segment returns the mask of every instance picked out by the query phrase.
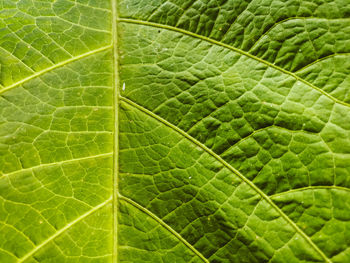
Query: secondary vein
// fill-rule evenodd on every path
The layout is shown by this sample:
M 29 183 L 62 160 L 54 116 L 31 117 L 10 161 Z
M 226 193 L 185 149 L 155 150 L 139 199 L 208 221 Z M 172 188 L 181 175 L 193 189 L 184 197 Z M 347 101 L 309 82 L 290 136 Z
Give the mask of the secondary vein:
M 281 217 L 285 219 L 305 240 L 324 260 L 326 262 L 331 263 L 330 259 L 321 251 L 311 239 L 311 238 L 304 233 L 282 210 L 271 200 L 269 196 L 264 193 L 264 192 L 237 170 L 225 161 L 225 160 L 199 141 L 182 130 L 161 117 L 157 115 L 140 105 L 132 101 L 127 98 L 120 96 L 120 100 L 124 101 L 131 106 L 143 112 L 167 126 L 174 130 L 201 148 L 212 156 L 216 159 L 232 172 L 235 174 L 243 181 L 247 184 L 254 190 L 267 202 L 279 213 Z
M 112 153 L 105 153 L 101 154 L 89 156 L 78 158 L 70 159 L 57 162 L 49 163 L 45 163 L 30 167 L 4 174 L 0 175 L 0 180 L 9 176 L 19 173 L 27 171 L 30 171 L 41 168 L 48 167 L 56 165 L 61 165 L 67 163 L 75 162 L 76 161 L 80 161 L 102 157 L 107 157 L 112 155 Z
M 350 104 L 337 99 L 323 90 L 315 86 L 297 75 L 274 64 L 262 59 L 242 50 L 221 42 L 201 35 L 182 29 L 171 26 L 146 21 L 131 19 L 121 18 L 117 21 L 121 22 L 137 24 L 155 27 L 169 30 L 184 34 L 206 41 L 211 43 L 231 50 L 241 54 L 255 60 L 279 71 L 283 73 L 287 74 L 291 76 L 297 80 L 314 89 L 326 96 L 332 100 L 337 103 L 345 106 L 350 107 Z
M 50 242 L 63 233 L 68 229 L 82 220 L 101 208 L 105 206 L 111 202 L 112 201 L 112 197 L 111 197 L 99 205 L 98 205 L 93 208 L 77 218 L 73 221 L 69 223 L 65 226 L 56 232 L 40 244 L 32 249 L 31 251 L 17 261 L 19 263 L 23 262 L 29 258 L 38 251 Z
M 318 185 L 320 186 L 314 185 L 310 186 L 292 189 L 287 191 L 274 194 L 269 196 L 270 198 L 274 198 L 280 196 L 286 195 L 288 194 L 300 192 L 310 190 L 320 190 L 324 189 L 329 190 L 334 190 L 350 192 L 350 190 L 349 188 L 335 185 L 328 186 L 324 185 Z
M 88 52 L 61 62 L 45 69 L 41 71 L 37 72 L 32 75 L 28 76 L 28 77 L 23 79 L 4 88 L 0 90 L 0 94 L 4 93 L 5 92 L 21 85 L 24 83 L 36 78 L 50 71 L 63 66 L 70 63 L 89 56 L 103 51 L 108 49 L 112 47 L 111 45 L 108 45 Z
M 126 197 L 120 195 L 118 199 L 125 201 L 141 211 L 146 214 L 152 218 L 171 233 L 198 256 L 203 262 L 209 263 L 209 261 L 196 249 L 176 231 L 168 225 L 161 219 L 150 211 L 137 203 L 134 201 Z

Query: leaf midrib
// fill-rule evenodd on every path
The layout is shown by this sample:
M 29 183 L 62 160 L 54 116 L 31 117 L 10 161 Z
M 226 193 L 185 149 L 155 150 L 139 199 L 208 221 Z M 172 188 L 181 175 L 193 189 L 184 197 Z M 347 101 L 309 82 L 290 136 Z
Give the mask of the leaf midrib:
M 120 18 L 116 21 L 128 23 L 137 24 L 148 26 L 165 29 L 173 31 L 194 37 L 225 48 L 229 49 L 247 57 L 248 57 L 266 65 L 292 77 L 308 86 L 324 95 L 332 100 L 337 103 L 345 106 L 350 108 L 350 104 L 342 101 L 334 97 L 320 88 L 319 88 L 290 71 L 284 69 L 276 65 L 242 50 L 232 46 L 205 36 L 200 35 L 186 30 L 163 24 L 140 20 L 125 18 Z
M 111 4 L 112 12 L 111 21 L 113 56 L 113 67 L 114 71 L 113 74 L 113 103 L 114 101 L 113 110 L 114 133 L 113 140 L 113 148 L 114 152 L 113 157 L 113 176 L 112 174 L 113 181 L 112 185 L 113 199 L 112 215 L 113 221 L 113 227 L 112 231 L 113 235 L 113 239 L 112 246 L 113 244 L 112 255 L 112 263 L 118 263 L 118 213 L 118 181 L 119 161 L 119 120 L 118 116 L 119 108 L 119 82 L 118 51 L 118 35 L 117 28 L 118 26 L 117 21 L 118 19 L 117 0 L 111 0 Z
M 287 221 L 287 223 L 293 227 L 297 233 L 301 235 L 310 246 L 323 258 L 325 262 L 331 263 L 330 259 L 325 255 L 311 239 L 311 238 L 304 233 L 276 204 L 272 201 L 268 195 L 267 195 L 259 188 L 252 182 L 218 155 L 206 146 L 193 137 L 191 136 L 181 129 L 159 116 L 133 101 L 132 101 L 125 97 L 120 96 L 120 100 L 137 109 L 141 111 L 172 129 L 195 144 L 201 148 L 216 159 L 232 172 L 235 174 L 243 181 L 247 184 L 255 191 L 278 212 L 283 219 Z

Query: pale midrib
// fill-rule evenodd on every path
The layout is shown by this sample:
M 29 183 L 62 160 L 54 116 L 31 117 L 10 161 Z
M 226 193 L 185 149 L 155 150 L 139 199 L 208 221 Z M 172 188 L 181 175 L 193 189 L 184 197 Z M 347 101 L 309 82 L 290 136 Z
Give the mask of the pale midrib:
M 130 199 L 121 195 L 119 195 L 119 200 L 123 200 L 141 211 L 149 216 L 153 219 L 172 234 L 186 246 L 204 262 L 209 263 L 209 261 L 195 248 L 186 240 L 176 231 L 171 227 L 164 222 L 164 221 L 147 209 Z
M 173 31 L 194 37 L 208 42 L 231 50 L 241 54 L 257 61 L 277 70 L 281 72 L 289 75 L 308 86 L 314 89 L 330 99 L 337 103 L 345 106 L 350 107 L 350 104 L 337 99 L 323 90 L 315 86 L 297 75 L 274 64 L 262 59 L 242 50 L 221 42 L 189 31 L 171 26 L 146 21 L 131 19 L 121 18 L 117 21 L 121 22 L 137 24 L 159 28 L 165 29 Z
M 53 70 L 57 68 L 59 68 L 70 63 L 84 58 L 89 56 L 103 51 L 111 48 L 112 46 L 113 45 L 108 45 L 88 52 L 69 59 L 61 62 L 45 69 L 41 71 L 39 71 L 23 79 L 4 88 L 0 90 L 0 94 L 19 86 L 44 74 Z
M 118 16 L 117 11 L 117 0 L 111 0 L 112 15 L 112 19 L 111 23 L 112 27 L 112 35 L 113 57 L 113 63 L 114 75 L 113 82 L 113 94 L 114 108 L 113 113 L 114 117 L 114 126 L 113 147 L 114 151 L 113 158 L 113 210 L 112 208 L 113 214 L 113 238 L 112 261 L 114 263 L 118 262 L 118 212 L 118 182 L 119 160 L 119 138 L 118 140 L 119 132 L 119 120 L 118 116 L 119 100 L 119 78 L 118 55 L 118 48 L 117 44 L 118 40 L 117 23 Z
M 274 198 L 280 196 L 289 194 L 294 193 L 296 193 L 309 190 L 323 190 L 321 189 L 334 190 L 350 192 L 350 189 L 345 187 L 333 185 L 331 186 L 309 186 L 300 188 L 296 188 L 288 191 L 282 192 L 268 196 L 271 198 Z
M 112 197 L 111 197 L 99 205 L 98 205 L 93 208 L 77 218 L 73 221 L 69 223 L 65 226 L 56 232 L 44 241 L 34 248 L 28 253 L 17 261 L 18 263 L 23 262 L 28 259 L 46 245 L 53 240 L 63 233 L 71 227 L 101 208 L 103 207 L 112 201 Z
M 169 122 L 161 117 L 157 115 L 140 105 L 124 97 L 120 96 L 120 100 L 124 101 L 131 106 L 143 112 L 162 123 L 175 131 L 192 142 L 197 145 L 216 159 L 232 172 L 237 175 L 240 179 L 246 183 L 255 191 L 275 209 L 279 213 L 281 217 L 285 219 L 306 241 L 326 262 L 332 262 L 328 258 L 316 245 L 311 239 L 311 238 L 304 233 L 267 195 L 259 188 L 252 182 L 218 155 L 206 146 L 204 145 L 196 139 L 189 135 L 184 131 Z
M 47 167 L 51 167 L 52 166 L 65 164 L 73 162 L 82 161 L 92 159 L 96 159 L 96 158 L 112 156 L 113 154 L 113 152 L 109 152 L 111 153 L 105 153 L 96 155 L 77 158 L 66 160 L 61 161 L 52 163 L 46 163 L 31 167 L 18 170 L 8 173 L 4 174 L 0 174 L 0 180 L 7 178 L 10 176 L 21 173 Z

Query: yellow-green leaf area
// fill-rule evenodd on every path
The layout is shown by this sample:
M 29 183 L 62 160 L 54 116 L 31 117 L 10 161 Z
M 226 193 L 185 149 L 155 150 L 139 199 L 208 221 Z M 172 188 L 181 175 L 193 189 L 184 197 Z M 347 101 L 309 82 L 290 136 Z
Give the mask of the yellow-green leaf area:
M 275 0 L 0 0 L 0 263 L 107 263 L 238 262 L 249 263 L 272 262 L 350 262 L 350 189 L 350 49 L 350 0 L 311 1 Z

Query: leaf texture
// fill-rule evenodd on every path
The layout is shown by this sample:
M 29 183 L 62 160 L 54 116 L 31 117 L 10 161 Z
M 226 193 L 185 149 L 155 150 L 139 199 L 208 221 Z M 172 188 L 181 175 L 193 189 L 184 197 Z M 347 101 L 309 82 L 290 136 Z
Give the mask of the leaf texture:
M 350 94 L 350 4 L 349 0 L 320 1 L 270 0 L 55 0 L 0 0 L 0 262 L 65 262 L 350 262 Z

